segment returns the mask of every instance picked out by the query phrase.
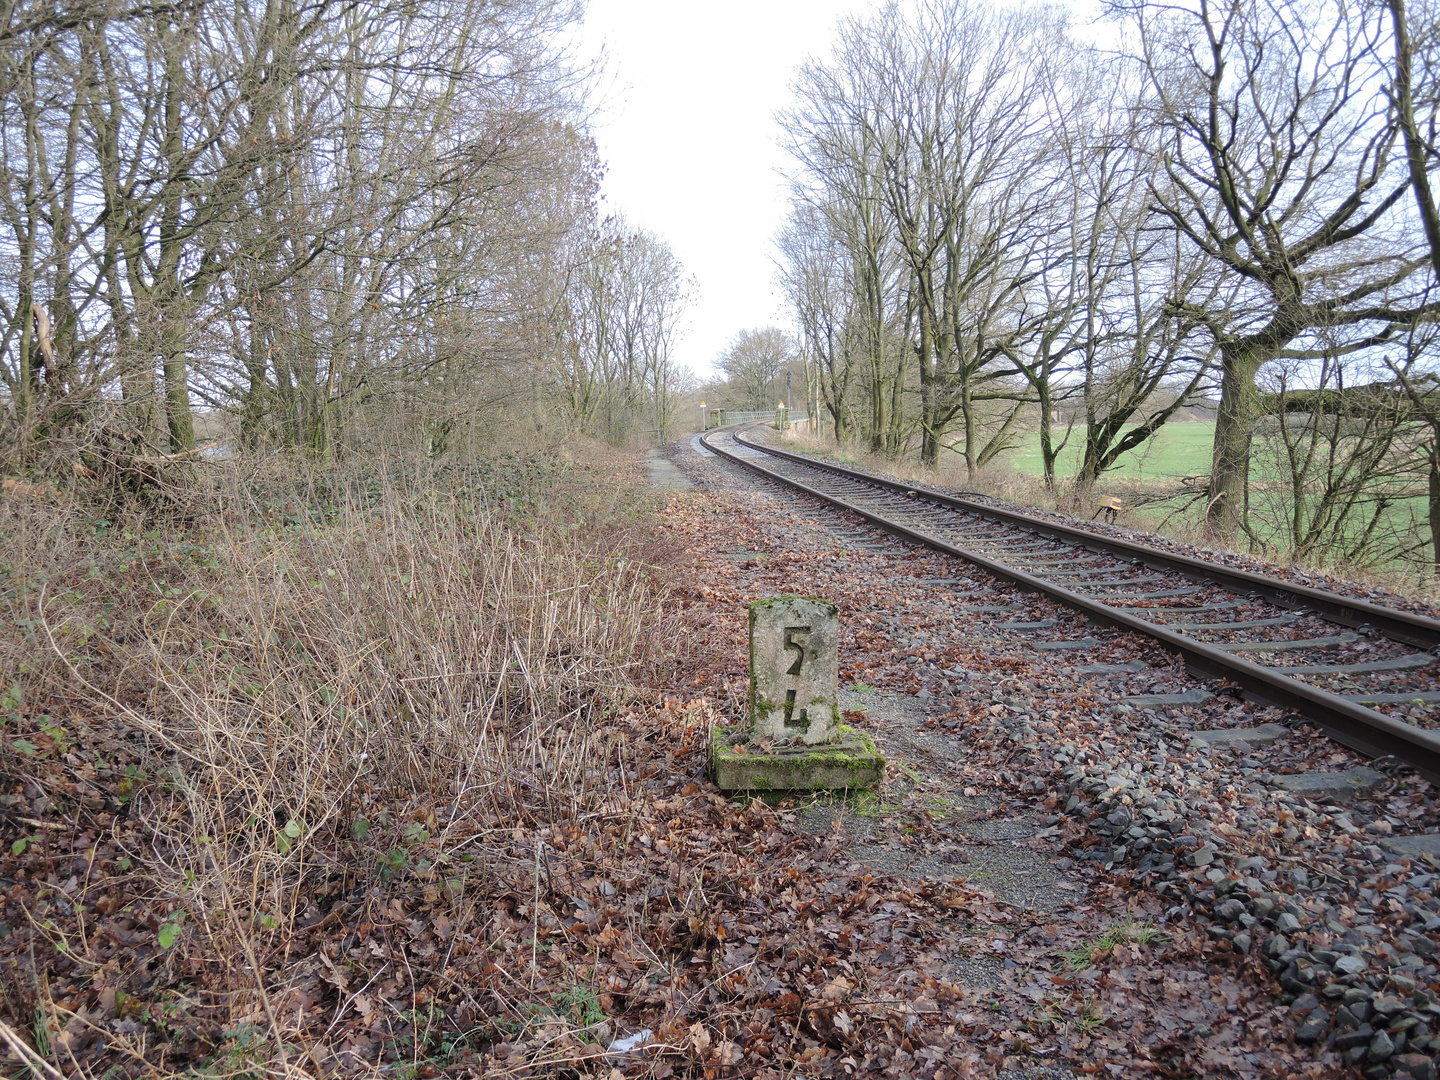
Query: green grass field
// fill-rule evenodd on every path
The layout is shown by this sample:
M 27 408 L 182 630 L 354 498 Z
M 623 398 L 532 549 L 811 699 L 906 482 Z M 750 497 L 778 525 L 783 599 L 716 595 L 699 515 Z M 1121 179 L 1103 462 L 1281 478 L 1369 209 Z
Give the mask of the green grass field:
M 1101 481 L 1154 482 L 1157 488 L 1178 488 L 1176 481 L 1185 476 L 1207 477 L 1211 469 L 1214 421 L 1171 422 L 1137 451 L 1126 455 Z M 1257 439 L 1252 456 L 1252 473 L 1251 526 L 1271 555 L 1283 555 L 1285 545 L 1283 521 L 1288 500 L 1282 485 L 1274 484 L 1284 474 L 1277 462 L 1267 456 L 1275 451 L 1262 439 Z M 1424 536 L 1423 523 L 1429 501 L 1419 494 L 1395 501 L 1383 511 L 1381 534 Z M 1196 505 L 1191 497 L 1178 495 L 1137 508 L 1128 521 L 1140 527 L 1158 527 L 1176 512 L 1193 512 Z M 1038 432 L 1027 432 L 1004 460 L 1015 472 L 1037 477 L 1043 474 Z M 1062 483 L 1076 475 L 1083 449 L 1083 430 L 1076 430 L 1057 462 L 1057 475 Z M 1362 528 L 1365 520 L 1363 514 L 1356 519 L 1355 529 Z
M 1122 521 L 1130 527 L 1155 530 L 1183 538 L 1198 530 L 1204 484 L 1181 485 L 1182 477 L 1205 478 L 1210 474 L 1215 426 L 1214 421 L 1177 421 L 1163 427 L 1159 433 L 1104 474 L 1097 494 L 1118 494 L 1127 508 Z M 1384 567 L 1387 574 L 1398 570 L 1408 577 L 1411 571 L 1428 574 L 1428 498 L 1423 492 L 1423 475 L 1403 479 L 1415 494 L 1400 494 L 1381 510 L 1381 521 L 1363 548 L 1350 547 L 1368 528 L 1374 504 L 1365 500 L 1335 536 L 1332 522 L 1325 524 L 1320 547 L 1305 556 L 1307 565 L 1350 572 L 1360 567 Z M 1255 553 L 1272 558 L 1291 559 L 1293 505 L 1273 438 L 1258 437 L 1252 449 L 1252 478 L 1249 520 Z M 1021 433 L 1017 446 L 997 462 L 1020 476 L 1038 479 L 1043 473 L 1038 431 Z M 1083 455 L 1083 430 L 1074 432 L 1056 464 L 1062 502 Z M 1028 482 L 1009 486 L 1007 497 L 1053 506 L 1057 497 L 1040 492 L 1038 483 Z M 963 466 L 957 458 L 948 460 L 951 486 L 964 486 Z M 1320 493 L 1317 487 L 1307 489 L 1307 514 L 1316 510 L 1312 499 Z M 863 460 L 857 463 L 884 468 L 883 464 Z
M 1209 474 L 1215 425 L 1213 421 L 1173 422 L 1162 427 L 1158 434 L 1135 451 L 1125 455 L 1115 467 L 1106 474 L 1108 478 L 1134 480 L 1147 478 L 1166 479 Z M 1011 468 L 1023 474 L 1043 475 L 1043 468 L 1038 431 L 1024 434 L 1021 442 L 1005 459 Z M 1057 474 L 1061 479 L 1073 476 L 1079 467 L 1083 450 L 1084 428 L 1077 428 L 1057 461 Z

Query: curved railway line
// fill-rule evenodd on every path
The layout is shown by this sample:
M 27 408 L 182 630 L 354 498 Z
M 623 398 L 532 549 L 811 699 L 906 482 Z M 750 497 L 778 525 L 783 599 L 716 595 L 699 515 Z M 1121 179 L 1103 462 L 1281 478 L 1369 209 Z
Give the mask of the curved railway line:
M 1321 726 L 1332 739 L 1373 758 L 1395 758 L 1440 786 L 1440 713 L 1433 729 L 1389 712 L 1440 705 L 1440 620 L 1159 549 L 937 491 L 747 440 L 744 435 L 760 423 L 704 434 L 701 441 L 712 452 L 766 478 L 858 516 L 883 531 L 954 556 L 1085 614 L 1091 621 L 1149 637 L 1181 657 L 1194 675 L 1227 682 L 1255 701 L 1291 710 Z M 1180 705 L 1204 700 L 1194 694 L 1155 696 L 1151 705 Z

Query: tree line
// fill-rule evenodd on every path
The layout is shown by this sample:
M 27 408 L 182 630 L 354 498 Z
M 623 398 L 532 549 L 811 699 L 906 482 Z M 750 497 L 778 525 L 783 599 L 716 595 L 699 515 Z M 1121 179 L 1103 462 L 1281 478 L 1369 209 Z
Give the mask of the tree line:
M 6 472 L 109 474 L 133 484 L 196 449 L 196 416 L 226 418 L 228 437 L 247 447 L 276 447 L 325 457 L 364 448 L 376 423 L 401 419 L 438 454 L 466 428 L 536 411 L 564 410 L 583 430 L 620 439 L 639 427 L 669 429 L 677 379 L 668 351 L 689 294 L 682 270 L 663 241 L 599 212 L 600 163 L 586 125 L 587 72 L 566 52 L 564 35 L 579 13 L 568 0 L 262 0 L 254 5 L 192 0 L 170 5 L 84 0 L 70 5 L 7 4 L 0 29 L 0 463 Z
M 973 476 L 1013 445 L 1021 429 L 1036 424 L 1046 484 L 1057 486 L 1061 451 L 1078 451 L 1074 483 L 1086 489 L 1198 399 L 1215 406 L 1213 465 L 1199 501 L 1208 533 L 1224 542 L 1257 535 L 1257 516 L 1276 518 L 1293 551 L 1348 545 L 1386 531 L 1420 477 L 1440 531 L 1434 324 L 1440 309 L 1440 220 L 1431 186 L 1440 85 L 1440 37 L 1435 10 L 1390 3 L 1111 0 L 1104 47 L 1083 42 L 1059 9 L 1036 4 L 993 6 L 959 0 L 916 0 L 843 21 L 831 56 L 802 66 L 782 125 L 792 161 L 790 214 L 778 238 L 780 273 L 830 431 L 886 454 L 913 449 L 927 465 L 954 453 Z M 1340 407 L 1309 408 L 1305 394 L 1337 393 Z M 1257 481 L 1260 461 L 1283 463 L 1282 476 Z

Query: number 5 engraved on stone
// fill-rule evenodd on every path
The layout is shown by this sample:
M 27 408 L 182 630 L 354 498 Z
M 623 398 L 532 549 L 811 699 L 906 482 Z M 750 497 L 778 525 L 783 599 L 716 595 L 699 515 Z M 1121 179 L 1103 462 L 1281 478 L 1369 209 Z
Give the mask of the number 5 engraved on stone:
M 796 633 L 808 635 L 812 628 L 808 626 L 796 626 L 784 628 L 784 650 L 796 650 L 797 656 L 786 672 L 787 675 L 796 675 L 800 673 L 805 654 L 804 644 L 793 639 Z

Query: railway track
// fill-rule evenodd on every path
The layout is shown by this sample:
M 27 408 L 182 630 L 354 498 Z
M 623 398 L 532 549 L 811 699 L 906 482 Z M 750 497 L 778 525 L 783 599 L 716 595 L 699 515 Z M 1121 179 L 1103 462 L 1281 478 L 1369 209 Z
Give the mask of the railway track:
M 1430 728 L 1431 707 L 1440 710 L 1440 620 L 1166 551 L 819 460 L 745 439 L 758 423 L 706 434 L 701 440 L 710 451 L 768 479 L 853 514 L 880 530 L 952 555 L 1085 614 L 1093 622 L 1145 635 L 1179 656 L 1196 676 L 1231 684 L 1252 700 L 1290 710 L 1321 726 L 1334 740 L 1373 758 L 1394 758 L 1440 786 L 1440 711 Z M 1204 696 L 1193 694 L 1151 696 L 1153 706 L 1194 704 Z M 1064 647 L 1075 642 L 1037 643 L 1037 647 Z

